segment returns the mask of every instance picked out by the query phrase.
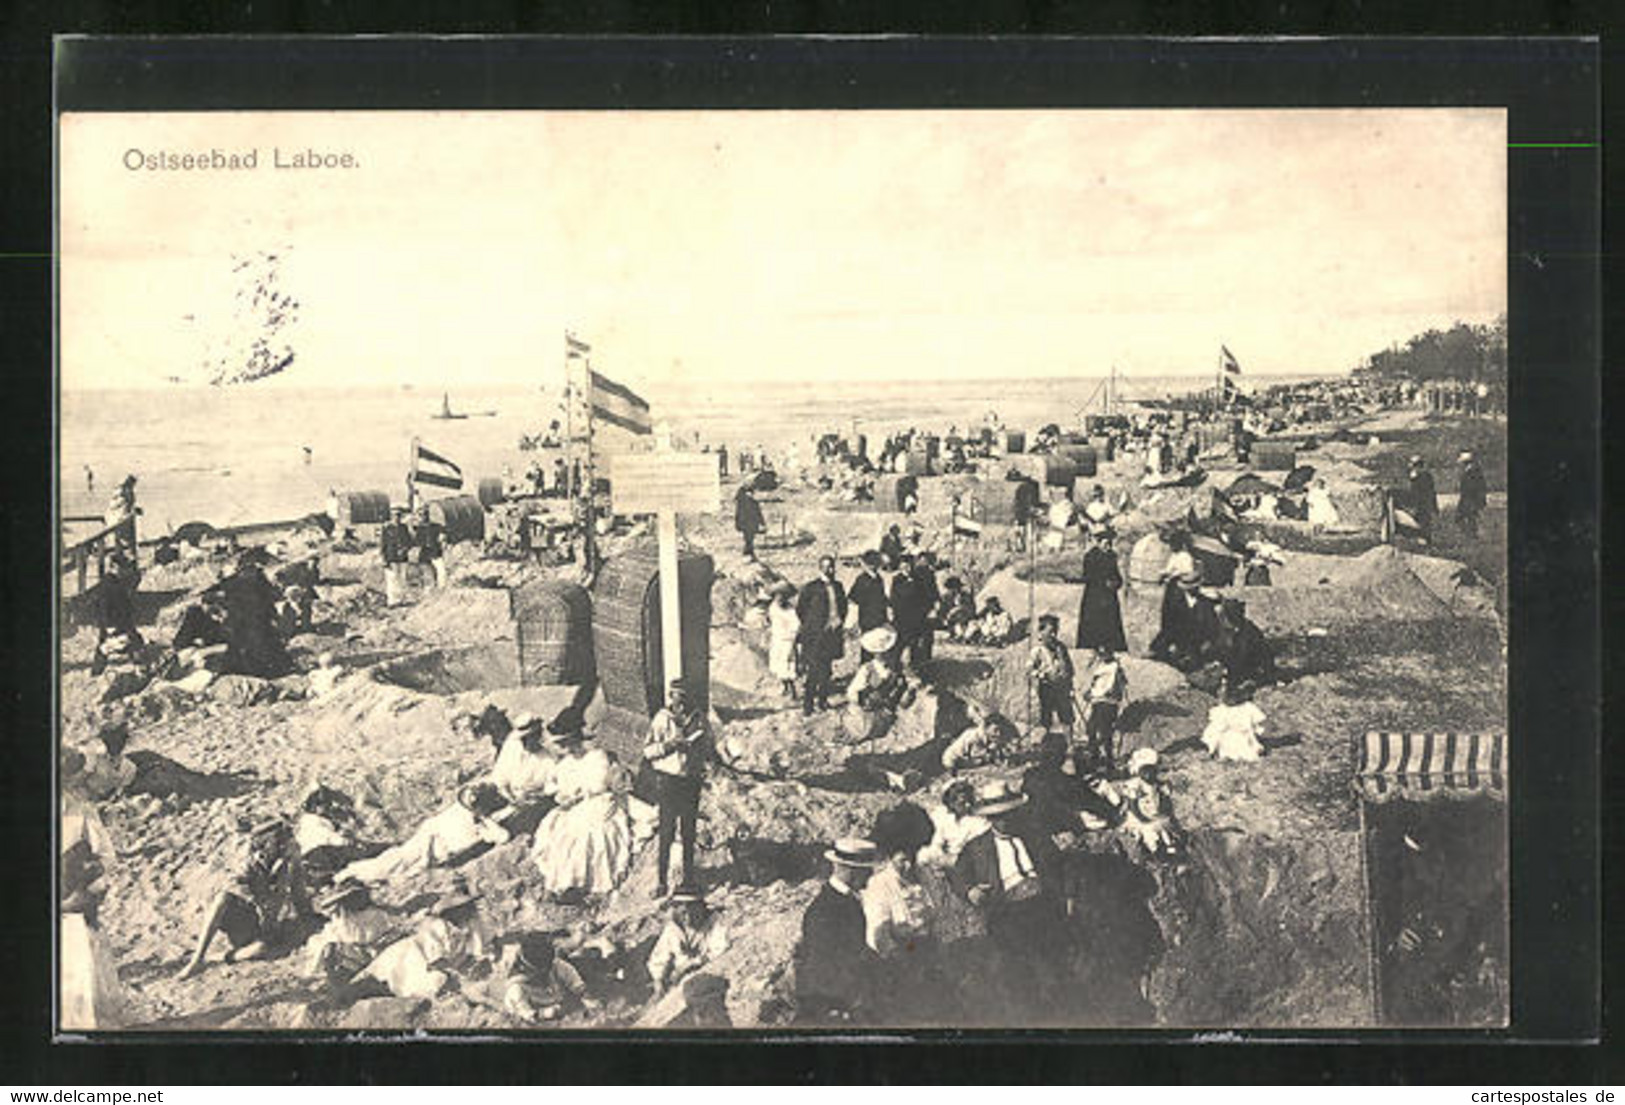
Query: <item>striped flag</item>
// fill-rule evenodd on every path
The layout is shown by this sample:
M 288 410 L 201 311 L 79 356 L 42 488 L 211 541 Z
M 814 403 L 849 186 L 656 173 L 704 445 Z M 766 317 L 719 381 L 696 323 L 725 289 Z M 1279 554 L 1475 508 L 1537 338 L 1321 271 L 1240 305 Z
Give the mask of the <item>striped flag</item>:
M 1242 371 L 1238 361 L 1227 347 L 1221 344 L 1221 362 L 1224 372 L 1239 375 Z
M 459 489 L 464 485 L 461 468 L 449 459 L 425 447 L 421 443 L 415 442 L 410 478 L 413 482 L 453 490 Z
M 1385 732 L 1371 731 L 1359 743 L 1354 783 L 1356 791 L 1365 799 L 1380 802 L 1396 797 L 1413 800 L 1481 793 L 1503 798 L 1506 784 L 1505 735 L 1500 733 L 1481 734 Z
M 626 387 L 589 369 L 589 401 L 593 416 L 634 434 L 643 435 L 651 434 L 654 428 L 648 402 Z
M 565 337 L 567 358 L 577 357 L 584 358 L 590 356 L 591 348 L 589 344 L 566 331 Z

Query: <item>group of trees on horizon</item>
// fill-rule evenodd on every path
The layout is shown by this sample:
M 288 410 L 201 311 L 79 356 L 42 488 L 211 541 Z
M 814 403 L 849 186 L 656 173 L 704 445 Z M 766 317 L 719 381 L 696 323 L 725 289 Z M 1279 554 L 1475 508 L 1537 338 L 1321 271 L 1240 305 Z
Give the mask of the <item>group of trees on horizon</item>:
M 1490 383 L 1504 382 L 1506 378 L 1507 319 L 1504 312 L 1488 325 L 1475 325 L 1459 322 L 1447 330 L 1430 329 L 1409 339 L 1405 344 L 1371 354 L 1354 372 L 1385 379 L 1442 380 L 1451 379 Z

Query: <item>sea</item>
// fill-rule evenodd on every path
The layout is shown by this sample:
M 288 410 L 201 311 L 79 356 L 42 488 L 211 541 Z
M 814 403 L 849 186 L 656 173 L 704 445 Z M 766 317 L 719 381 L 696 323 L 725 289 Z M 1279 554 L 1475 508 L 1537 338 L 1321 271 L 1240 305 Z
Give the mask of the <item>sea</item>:
M 144 541 L 196 520 L 223 527 L 296 518 L 325 509 L 328 491 L 381 490 L 402 502 L 413 439 L 460 465 L 468 492 L 483 478 L 522 473 L 536 454 L 520 451 L 520 437 L 540 433 L 563 412 L 557 393 L 527 386 L 460 386 L 450 393 L 416 387 L 327 388 L 247 385 L 219 387 L 177 385 L 164 389 L 63 391 L 59 405 L 59 503 L 61 516 L 100 515 L 123 476 L 135 474 Z M 827 431 L 879 437 L 912 426 L 937 432 L 980 425 L 994 412 L 1006 426 L 1030 430 L 1049 422 L 1075 426 L 1086 409 L 1100 409 L 1103 393 L 1101 378 L 935 381 L 758 381 L 727 385 L 672 384 L 646 392 L 656 421 L 668 423 L 680 441 L 779 451 Z M 1121 398 L 1148 399 L 1200 390 L 1211 377 L 1118 378 L 1116 391 Z M 629 435 L 602 427 L 596 441 L 600 455 L 632 447 Z M 467 419 L 439 420 L 443 400 Z

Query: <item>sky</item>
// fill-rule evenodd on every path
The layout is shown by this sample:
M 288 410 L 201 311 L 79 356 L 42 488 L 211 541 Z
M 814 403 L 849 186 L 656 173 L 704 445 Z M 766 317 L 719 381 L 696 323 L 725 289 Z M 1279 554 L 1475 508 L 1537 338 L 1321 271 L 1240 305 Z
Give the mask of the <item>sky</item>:
M 1197 375 L 1213 371 L 1223 343 L 1250 374 L 1343 373 L 1371 353 L 1430 327 L 1494 319 L 1506 302 L 1506 124 L 1499 108 L 1322 111 L 428 112 L 63 115 L 59 139 L 60 352 L 63 388 L 164 386 L 169 375 L 188 380 L 249 338 L 233 269 L 242 257 L 277 252 L 281 290 L 298 300 L 297 320 L 280 332 L 296 359 L 281 375 L 240 387 L 497 384 L 557 380 L 567 328 L 592 343 L 594 368 L 635 387 L 783 380 L 1036 377 Z M 142 154 L 258 150 L 252 172 L 127 169 Z M 351 154 L 354 169 L 274 169 L 304 149 Z

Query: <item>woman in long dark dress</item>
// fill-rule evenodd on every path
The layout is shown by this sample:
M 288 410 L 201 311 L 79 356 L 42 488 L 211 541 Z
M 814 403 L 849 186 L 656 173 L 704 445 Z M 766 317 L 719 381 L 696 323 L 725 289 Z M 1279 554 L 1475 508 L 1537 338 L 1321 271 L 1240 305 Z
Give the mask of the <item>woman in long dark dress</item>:
M 1083 562 L 1083 591 L 1081 601 L 1076 642 L 1076 647 L 1095 649 L 1107 648 L 1117 652 L 1127 652 L 1128 648 L 1123 626 L 1119 595 L 1123 580 L 1113 546 L 1113 535 L 1110 529 L 1100 528 L 1095 532 L 1093 545 L 1086 551 Z

